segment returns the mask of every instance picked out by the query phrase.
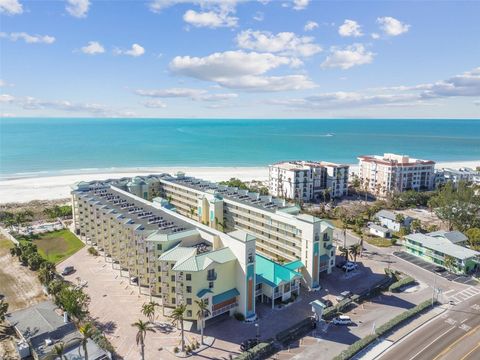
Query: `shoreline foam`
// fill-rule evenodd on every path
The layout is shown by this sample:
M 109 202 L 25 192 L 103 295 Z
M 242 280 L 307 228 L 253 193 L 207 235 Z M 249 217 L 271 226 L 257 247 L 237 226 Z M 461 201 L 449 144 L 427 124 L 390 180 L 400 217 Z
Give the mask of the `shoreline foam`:
M 21 203 L 36 200 L 50 200 L 66 198 L 70 197 L 70 186 L 79 181 L 104 180 L 109 178 L 132 177 L 138 175 L 146 175 L 156 173 L 174 173 L 182 171 L 189 175 L 213 181 L 221 181 L 236 177 L 243 181 L 258 180 L 263 181 L 268 179 L 268 167 L 203 167 L 173 166 L 171 167 L 119 168 L 67 170 L 59 172 L 52 176 L 50 172 L 42 172 L 43 176 L 38 176 L 39 173 L 23 173 L 25 176 L 13 176 L 0 179 L 0 204 L 15 202 Z M 480 165 L 480 160 L 470 161 L 438 162 L 435 168 L 451 168 L 456 169 L 466 167 L 475 168 Z M 358 164 L 351 164 L 351 172 L 357 172 Z M 32 177 L 26 176 L 27 174 L 37 175 Z

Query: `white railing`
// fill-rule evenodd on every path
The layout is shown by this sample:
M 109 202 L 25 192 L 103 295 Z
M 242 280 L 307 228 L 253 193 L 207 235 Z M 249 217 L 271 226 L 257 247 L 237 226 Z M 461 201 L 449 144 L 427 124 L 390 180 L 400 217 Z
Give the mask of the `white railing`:
M 263 294 L 263 289 L 256 289 L 255 294 L 256 297 Z
M 213 311 L 211 317 L 214 317 L 221 314 L 226 312 L 238 306 L 238 303 L 235 302 L 235 303 L 230 304 L 223 307 L 219 309 Z

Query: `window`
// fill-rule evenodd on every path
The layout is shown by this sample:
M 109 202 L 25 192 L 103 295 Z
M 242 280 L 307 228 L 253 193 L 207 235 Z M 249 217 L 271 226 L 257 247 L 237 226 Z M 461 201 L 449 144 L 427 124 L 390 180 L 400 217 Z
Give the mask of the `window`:
M 157 244 L 157 250 L 161 251 L 162 249 L 162 245 L 161 244 Z
M 192 311 L 191 310 L 187 310 L 187 317 L 192 317 Z
M 192 291 L 192 287 L 191 286 L 187 286 L 186 288 L 186 292 L 189 293 L 193 292 Z
M 171 279 L 172 282 L 175 281 L 175 275 L 173 275 L 172 274 Z
M 192 303 L 192 299 L 191 298 L 187 298 L 186 300 L 186 304 L 189 305 L 193 304 Z
M 174 298 L 172 298 L 171 301 L 172 304 L 175 304 L 176 303 L 176 299 Z
M 186 274 L 186 279 L 187 281 L 191 281 L 191 274 Z
M 214 282 L 209 282 L 209 289 L 212 289 L 214 286 Z

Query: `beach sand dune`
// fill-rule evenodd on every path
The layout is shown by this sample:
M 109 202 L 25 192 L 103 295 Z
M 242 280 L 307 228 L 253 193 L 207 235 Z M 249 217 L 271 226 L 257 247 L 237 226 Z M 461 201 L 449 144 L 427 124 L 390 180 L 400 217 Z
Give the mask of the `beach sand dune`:
M 133 169 L 113 171 L 103 171 L 53 176 L 33 177 L 29 177 L 5 179 L 0 181 L 0 203 L 19 202 L 26 202 L 34 200 L 48 200 L 68 198 L 71 190 L 70 186 L 79 181 L 104 180 L 109 178 L 132 177 L 138 175 L 143 175 L 165 173 L 174 174 L 179 171 L 185 172 L 188 175 L 212 181 L 218 181 L 227 180 L 233 177 L 246 181 L 256 180 L 263 181 L 268 180 L 268 167 L 263 167 L 165 167 L 142 169 Z M 480 165 L 480 161 L 441 162 L 437 163 L 437 168 L 451 168 L 456 169 L 464 167 L 475 168 Z M 350 169 L 353 172 L 357 171 L 358 165 L 352 164 Z

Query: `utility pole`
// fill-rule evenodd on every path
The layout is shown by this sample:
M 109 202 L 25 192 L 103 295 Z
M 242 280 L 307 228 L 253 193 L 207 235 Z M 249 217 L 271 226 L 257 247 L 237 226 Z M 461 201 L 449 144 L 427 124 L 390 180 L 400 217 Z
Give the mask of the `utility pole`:
M 434 302 L 436 287 L 436 275 L 434 272 L 434 280 L 432 294 L 432 298 L 431 303 L 432 307 L 434 306 Z

